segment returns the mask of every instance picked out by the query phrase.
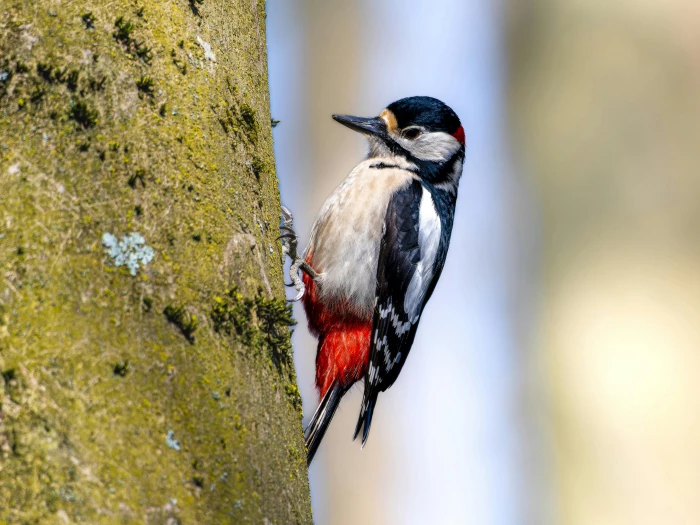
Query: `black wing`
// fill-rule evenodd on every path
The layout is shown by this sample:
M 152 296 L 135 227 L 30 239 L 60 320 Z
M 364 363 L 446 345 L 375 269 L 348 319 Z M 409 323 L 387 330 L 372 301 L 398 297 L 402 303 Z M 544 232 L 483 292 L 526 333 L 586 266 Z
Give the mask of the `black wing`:
M 417 292 L 415 284 L 410 285 L 417 272 L 425 271 L 421 263 L 422 252 L 421 243 L 425 243 L 426 232 L 420 232 L 420 218 L 421 200 L 425 198 L 422 184 L 415 180 L 410 186 L 395 193 L 390 201 L 385 219 L 385 228 L 378 259 L 376 300 L 373 318 L 373 325 L 368 372 L 365 377 L 364 397 L 354 439 L 363 427 L 363 446 L 368 436 L 373 412 L 378 394 L 391 386 L 398 376 L 413 343 L 422 309 L 433 290 L 444 261 L 444 254 L 439 254 L 433 262 L 432 267 L 423 278 L 428 280 Z M 436 235 L 443 249 L 438 220 Z M 407 294 L 412 296 L 408 302 L 409 311 L 405 311 Z M 438 249 L 434 244 L 431 248 Z

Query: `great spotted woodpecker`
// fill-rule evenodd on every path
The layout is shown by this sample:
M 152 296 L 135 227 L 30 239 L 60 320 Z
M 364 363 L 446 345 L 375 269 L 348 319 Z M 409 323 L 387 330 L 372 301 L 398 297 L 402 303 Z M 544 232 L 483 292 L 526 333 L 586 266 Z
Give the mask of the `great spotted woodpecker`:
M 362 432 L 362 446 L 366 442 L 379 393 L 388 389 L 397 379 L 411 348 L 422 312 L 434 289 L 443 268 L 450 240 L 458 188 L 465 152 L 465 134 L 459 119 L 453 110 L 439 100 L 428 97 L 409 97 L 392 103 L 375 118 L 332 115 L 336 121 L 366 136 L 369 141 L 369 154 L 348 176 L 323 205 L 312 228 L 309 244 L 302 257 L 296 255 L 296 236 L 292 228 L 291 214 L 284 210 L 286 251 L 294 261 L 289 273 L 305 306 L 310 331 L 318 338 L 316 361 L 316 385 L 320 392 L 321 401 L 306 430 L 307 462 L 311 462 L 342 397 L 354 383 L 364 378 L 364 396 L 353 440 Z M 298 270 L 303 270 L 303 280 L 299 278 Z

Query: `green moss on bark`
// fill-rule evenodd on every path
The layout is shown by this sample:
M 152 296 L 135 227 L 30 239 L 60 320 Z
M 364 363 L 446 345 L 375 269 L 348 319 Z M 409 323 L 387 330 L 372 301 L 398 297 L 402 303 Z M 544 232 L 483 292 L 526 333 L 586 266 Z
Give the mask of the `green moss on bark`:
M 0 477 L 0 523 L 276 523 L 311 523 L 308 489 L 296 381 L 288 350 L 288 312 L 284 307 L 278 235 L 279 199 L 272 150 L 262 2 L 219 0 L 150 3 L 116 0 L 108 4 L 86 0 L 67 3 L 11 1 L 0 12 L 0 221 Z M 101 242 L 104 233 L 120 238 L 135 231 L 155 250 L 155 258 L 132 273 L 126 265 L 117 267 Z M 249 341 L 216 325 L 216 307 L 235 309 L 231 289 L 251 308 Z

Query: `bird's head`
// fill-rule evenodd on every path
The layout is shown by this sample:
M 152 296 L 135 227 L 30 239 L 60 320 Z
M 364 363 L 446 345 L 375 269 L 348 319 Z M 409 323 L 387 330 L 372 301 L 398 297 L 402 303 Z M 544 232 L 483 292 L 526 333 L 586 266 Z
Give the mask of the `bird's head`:
M 332 115 L 336 121 L 367 136 L 370 146 L 369 157 L 386 157 L 399 156 L 415 166 L 420 176 L 431 182 L 437 183 L 446 182 L 451 178 L 455 184 L 460 177 L 465 147 L 465 137 L 464 130 L 457 115 L 449 106 L 434 98 L 422 96 L 401 99 L 391 104 L 376 117 L 367 118 L 344 115 Z

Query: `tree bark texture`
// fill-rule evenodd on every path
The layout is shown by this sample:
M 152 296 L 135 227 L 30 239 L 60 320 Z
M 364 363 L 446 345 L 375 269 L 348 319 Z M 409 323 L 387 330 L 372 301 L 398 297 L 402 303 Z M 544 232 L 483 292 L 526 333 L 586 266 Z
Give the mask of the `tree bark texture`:
M 299 400 L 289 341 L 290 314 L 284 302 L 279 231 L 279 196 L 273 161 L 266 58 L 264 2 L 254 0 L 89 1 L 6 0 L 0 10 L 0 425 L 0 523 L 143 523 L 152 524 L 241 523 L 275 524 L 312 523 Z

